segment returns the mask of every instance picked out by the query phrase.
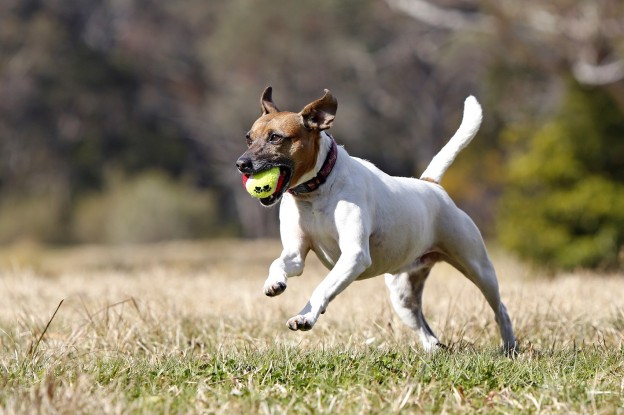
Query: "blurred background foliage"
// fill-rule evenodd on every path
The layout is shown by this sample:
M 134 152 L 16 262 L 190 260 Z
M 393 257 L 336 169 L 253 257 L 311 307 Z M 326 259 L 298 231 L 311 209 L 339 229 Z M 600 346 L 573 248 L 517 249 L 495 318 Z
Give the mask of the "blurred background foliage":
M 485 234 L 526 258 L 553 267 L 619 267 L 623 266 L 624 216 L 624 4 L 618 0 L 539 1 L 485 0 L 320 0 L 312 3 L 286 0 L 7 0 L 0 2 L 0 244 L 33 241 L 45 243 L 122 243 L 222 236 L 264 237 L 277 235 L 277 209 L 263 209 L 243 191 L 233 162 L 244 150 L 244 133 L 259 114 L 259 95 L 265 86 L 272 85 L 278 107 L 297 111 L 329 87 L 340 102 L 333 135 L 354 155 L 369 159 L 391 174 L 416 177 L 459 125 L 464 97 L 474 93 L 484 106 L 485 118 L 480 134 L 449 171 L 443 183 L 459 205 L 475 219 Z
M 585 88 L 571 81 L 562 105 L 552 119 L 530 132 L 521 126 L 513 133 L 509 127 L 507 131 L 513 141 L 527 141 L 528 150 L 512 160 L 509 166 L 508 186 L 502 198 L 499 225 L 502 242 L 526 258 L 549 264 L 571 268 L 579 266 L 615 268 L 621 260 L 621 249 L 624 243 L 624 119 L 613 98 L 601 90 Z

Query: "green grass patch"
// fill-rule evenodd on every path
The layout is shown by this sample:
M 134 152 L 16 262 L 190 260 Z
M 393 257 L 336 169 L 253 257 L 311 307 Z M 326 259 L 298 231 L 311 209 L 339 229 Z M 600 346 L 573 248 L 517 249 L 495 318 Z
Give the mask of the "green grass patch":
M 47 347 L 33 355 L 19 353 L 7 359 L 11 351 L 6 348 L 8 332 L 2 333 L 3 355 L 3 373 L 0 379 L 0 407 L 26 411 L 25 405 L 37 405 L 45 412 L 99 412 L 97 398 L 126 413 L 197 413 L 201 412 L 270 413 L 321 413 L 444 412 L 485 411 L 525 413 L 530 412 L 551 412 L 582 413 L 600 408 L 602 412 L 615 413 L 623 407 L 622 380 L 624 376 L 624 350 L 593 346 L 581 349 L 567 348 L 547 352 L 525 351 L 513 359 L 496 350 L 476 350 L 465 345 L 454 345 L 449 351 L 427 354 L 407 344 L 384 347 L 320 347 L 308 348 L 276 343 L 255 347 L 252 341 L 246 345 L 226 344 L 199 347 L 196 343 L 211 334 L 205 331 L 193 341 L 187 334 L 180 334 L 188 346 L 180 349 L 162 338 L 150 345 L 138 342 L 136 350 L 60 350 Z M 73 403 L 65 399 L 79 388 L 97 400 Z

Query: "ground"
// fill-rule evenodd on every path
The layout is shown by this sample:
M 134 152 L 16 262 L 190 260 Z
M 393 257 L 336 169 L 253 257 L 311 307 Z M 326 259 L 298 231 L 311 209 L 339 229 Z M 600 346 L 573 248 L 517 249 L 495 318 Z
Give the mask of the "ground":
M 431 326 L 450 350 L 427 355 L 420 348 L 416 336 L 400 323 L 391 308 L 382 277 L 353 284 L 335 300 L 310 332 L 291 332 L 284 323 L 301 308 L 326 271 L 311 257 L 303 276 L 290 280 L 287 290 L 275 299 L 263 296 L 263 282 L 271 260 L 280 253 L 277 241 L 222 240 L 198 243 L 181 242 L 129 247 L 85 247 L 50 249 L 26 244 L 0 251 L 0 413 L 456 413 L 477 412 L 510 413 L 624 413 L 624 275 L 580 272 L 551 276 L 521 264 L 500 252 L 493 254 L 503 297 L 513 320 L 522 350 L 515 359 L 502 355 L 493 315 L 477 290 L 455 270 L 443 264 L 435 266 L 424 292 L 425 313 Z

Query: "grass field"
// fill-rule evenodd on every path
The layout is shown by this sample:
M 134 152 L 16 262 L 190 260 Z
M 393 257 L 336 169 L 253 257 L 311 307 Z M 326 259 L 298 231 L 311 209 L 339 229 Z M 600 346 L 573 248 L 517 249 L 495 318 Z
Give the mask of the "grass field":
M 325 272 L 311 257 L 304 276 L 290 280 L 288 290 L 276 299 L 263 296 L 262 285 L 270 262 L 280 251 L 276 241 L 213 241 L 202 243 L 174 243 L 126 248 L 85 247 L 61 250 L 48 250 L 24 246 L 0 252 L 0 413 L 215 413 L 232 414 L 265 413 L 585 413 L 624 414 L 624 276 L 577 273 L 548 277 L 495 252 L 494 256 L 503 295 L 515 325 L 523 352 L 513 360 L 498 353 L 499 339 L 493 317 L 478 291 L 453 269 L 442 264 L 435 267 L 424 294 L 425 310 L 429 323 L 450 350 L 428 355 L 420 350 L 416 337 L 394 317 L 382 278 L 355 283 L 333 302 L 311 332 L 289 332 L 284 323 L 298 311 Z

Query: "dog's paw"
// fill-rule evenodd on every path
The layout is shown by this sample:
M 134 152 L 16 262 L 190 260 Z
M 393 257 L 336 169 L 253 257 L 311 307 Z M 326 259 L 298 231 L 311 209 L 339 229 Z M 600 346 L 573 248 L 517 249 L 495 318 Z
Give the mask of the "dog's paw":
M 504 344 L 502 350 L 503 352 L 507 357 L 514 358 L 519 356 L 521 352 L 520 347 L 517 341 L 515 340 L 512 342 Z
M 264 291 L 265 295 L 272 297 L 276 296 L 284 292 L 287 286 L 285 282 L 275 282 L 271 284 L 267 282 L 264 287 Z
M 303 315 L 298 315 L 288 320 L 287 324 L 288 328 L 295 331 L 298 330 L 306 331 L 312 329 L 315 322 Z

